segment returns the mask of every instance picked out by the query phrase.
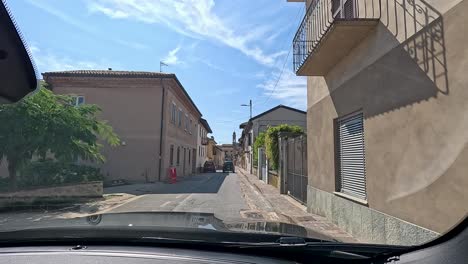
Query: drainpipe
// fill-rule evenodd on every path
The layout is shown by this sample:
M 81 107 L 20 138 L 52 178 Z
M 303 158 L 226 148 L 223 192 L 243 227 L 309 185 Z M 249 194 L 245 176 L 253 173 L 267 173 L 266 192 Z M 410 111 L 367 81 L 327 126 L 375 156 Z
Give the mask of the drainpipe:
M 163 149 L 162 147 L 163 141 L 163 137 L 164 117 L 164 113 L 165 93 L 165 89 L 162 78 L 160 78 L 160 82 L 162 87 L 162 91 L 161 110 L 160 137 L 159 156 L 159 170 L 158 179 L 159 183 L 161 181 L 162 167 L 162 154 Z

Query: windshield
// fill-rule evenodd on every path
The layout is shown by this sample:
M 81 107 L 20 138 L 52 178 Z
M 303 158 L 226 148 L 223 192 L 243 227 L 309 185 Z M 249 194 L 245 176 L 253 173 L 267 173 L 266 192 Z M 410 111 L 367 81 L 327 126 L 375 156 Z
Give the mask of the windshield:
M 232 1 L 202 0 L 198 1 L 100 0 L 92 1 L 2 0 L 35 67 L 39 87 L 20 101 L 12 103 L 5 97 L 0 106 L 0 232 L 44 228 L 92 227 L 96 235 L 107 227 L 143 228 L 149 231 L 166 229 L 232 232 L 262 235 L 271 233 L 347 243 L 418 245 L 443 235 L 466 216 L 468 201 L 468 88 L 468 49 L 466 33 L 468 1 L 290 0 Z M 0 69 L 7 76 L 13 62 L 0 44 Z M 44 234 L 54 239 L 54 231 Z M 0 25 L 3 33 L 8 25 Z

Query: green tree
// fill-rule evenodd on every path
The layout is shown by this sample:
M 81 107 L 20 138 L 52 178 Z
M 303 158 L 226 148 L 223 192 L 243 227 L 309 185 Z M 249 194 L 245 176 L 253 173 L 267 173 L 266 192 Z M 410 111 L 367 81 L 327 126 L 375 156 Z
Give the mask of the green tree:
M 97 105 L 87 104 L 76 107 L 72 105 L 73 97 L 55 94 L 43 87 L 35 93 L 14 104 L 8 104 L 0 105 L 0 158 L 5 157 L 8 163 L 9 180 L 12 187 L 16 187 L 16 176 L 19 168 L 34 157 L 45 159 L 47 155 L 52 155 L 58 161 L 67 162 L 79 159 L 97 162 L 103 162 L 105 158 L 100 151 L 102 146 L 97 139 L 100 139 L 112 146 L 116 146 L 120 144 L 119 138 L 113 131 L 112 127 L 105 122 L 98 120 L 97 115 L 101 110 Z
M 254 166 L 258 166 L 258 148 L 266 147 L 265 146 L 265 134 L 264 132 L 260 132 L 258 136 L 256 137 L 253 148 L 253 162 Z
M 273 127 L 269 127 L 265 133 L 265 137 L 266 155 L 270 164 L 272 169 L 277 170 L 279 162 L 279 155 L 278 136 L 280 132 L 288 132 L 299 135 L 304 133 L 302 127 L 295 125 L 291 125 L 284 124 Z

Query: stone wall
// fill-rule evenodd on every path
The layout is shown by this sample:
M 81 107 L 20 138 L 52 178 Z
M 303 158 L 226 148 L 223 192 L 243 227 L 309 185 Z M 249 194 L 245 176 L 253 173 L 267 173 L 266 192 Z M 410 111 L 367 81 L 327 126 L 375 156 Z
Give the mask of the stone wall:
M 77 201 L 81 199 L 96 198 L 101 198 L 103 194 L 103 183 L 99 181 L 92 182 L 49 187 L 37 188 L 26 190 L 22 190 L 14 192 L 0 193 L 0 209 L 6 206 L 18 203 L 23 204 L 32 204 L 44 201 L 53 203 L 57 203 L 73 201 Z
M 362 242 L 382 244 L 405 245 L 418 245 L 436 238 L 439 234 L 430 230 L 410 223 L 403 220 L 378 211 L 368 207 L 346 199 L 332 193 L 327 192 L 308 186 L 308 194 L 307 208 L 309 212 L 326 217 Z

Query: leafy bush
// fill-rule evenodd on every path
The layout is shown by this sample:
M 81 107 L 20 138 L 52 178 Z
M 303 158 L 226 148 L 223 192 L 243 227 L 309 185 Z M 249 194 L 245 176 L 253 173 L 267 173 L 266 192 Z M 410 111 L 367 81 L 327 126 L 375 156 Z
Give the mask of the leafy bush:
M 265 145 L 265 134 L 264 132 L 260 132 L 258 136 L 256 137 L 253 148 L 253 164 L 254 166 L 258 166 L 258 148 L 264 147 Z
M 301 127 L 296 125 L 291 125 L 283 124 L 273 127 L 269 127 L 265 133 L 265 140 L 266 154 L 271 166 L 272 170 L 277 170 L 279 165 L 279 155 L 278 136 L 280 132 L 288 132 L 296 134 L 303 134 L 304 132 Z
M 18 180 L 18 187 L 45 186 L 49 186 L 73 183 L 78 183 L 94 181 L 103 181 L 103 176 L 99 168 L 97 168 L 90 166 L 79 164 L 60 162 L 52 160 L 42 160 L 40 161 L 30 162 L 20 169 L 20 176 Z
M 21 167 L 28 166 L 29 162 L 35 158 L 45 158 L 51 155 L 60 162 L 80 160 L 103 162 L 105 158 L 101 151 L 104 142 L 112 146 L 120 146 L 120 140 L 108 123 L 99 119 L 100 108 L 96 105 L 90 104 L 84 104 L 77 107 L 71 105 L 72 97 L 67 95 L 58 95 L 47 89 L 47 85 L 15 104 L 0 104 L 0 160 L 3 158 L 8 161 L 8 173 L 12 189 L 17 185 L 17 172 Z M 49 179 L 55 181 L 57 179 Z

